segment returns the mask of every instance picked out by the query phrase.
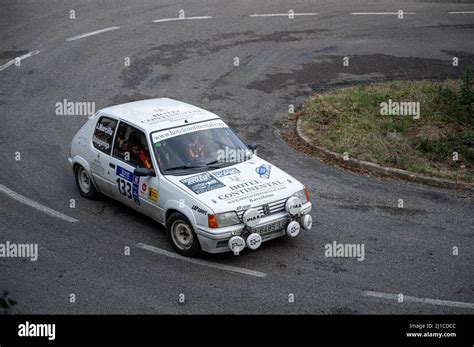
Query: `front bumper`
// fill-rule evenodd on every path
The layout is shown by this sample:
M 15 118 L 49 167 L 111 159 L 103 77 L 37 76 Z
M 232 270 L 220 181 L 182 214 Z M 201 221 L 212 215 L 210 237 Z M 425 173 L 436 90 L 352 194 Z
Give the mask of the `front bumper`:
M 229 239 L 234 236 L 241 236 L 245 238 L 251 231 L 242 223 L 226 227 L 213 229 L 208 227 L 198 226 L 197 235 L 202 249 L 207 252 L 212 253 L 217 253 L 230 252 L 231 250 L 228 245 Z M 283 219 L 290 221 L 291 217 L 285 210 L 262 218 L 257 226 L 260 227 L 274 223 Z M 275 231 L 268 234 L 262 235 L 262 242 L 268 241 L 282 236 L 286 235 L 286 230 L 284 227 L 283 229 Z M 302 209 L 299 215 L 308 214 L 311 210 L 312 206 L 310 201 L 302 205 Z

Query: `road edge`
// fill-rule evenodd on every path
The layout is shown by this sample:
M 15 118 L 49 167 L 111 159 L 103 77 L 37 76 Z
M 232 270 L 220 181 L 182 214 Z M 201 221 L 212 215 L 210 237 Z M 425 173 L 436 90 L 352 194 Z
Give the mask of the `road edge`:
M 313 144 L 303 132 L 301 128 L 301 117 L 298 117 L 296 121 L 296 133 L 300 141 L 314 150 L 320 155 L 335 163 L 341 163 L 341 162 L 354 168 L 361 169 L 376 173 L 383 176 L 391 177 L 438 187 L 460 190 L 474 191 L 474 184 L 443 179 L 426 176 L 411 172 L 406 170 L 382 166 L 371 162 L 359 160 L 354 158 L 349 158 L 345 159 L 343 155 Z M 338 165 L 339 167 L 344 168 L 343 166 Z

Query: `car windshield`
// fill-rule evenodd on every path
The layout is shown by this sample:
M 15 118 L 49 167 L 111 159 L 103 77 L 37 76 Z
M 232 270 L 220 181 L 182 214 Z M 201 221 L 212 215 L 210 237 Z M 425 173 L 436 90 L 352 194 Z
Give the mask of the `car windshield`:
M 230 128 L 223 126 L 188 132 L 176 136 L 170 135 L 170 130 L 152 133 L 153 149 L 159 166 L 164 174 L 171 174 L 175 175 L 186 174 L 190 171 L 200 171 L 232 165 L 236 163 L 244 161 L 250 158 L 252 153 L 247 147 Z M 179 129 L 175 132 L 181 132 L 183 129 Z

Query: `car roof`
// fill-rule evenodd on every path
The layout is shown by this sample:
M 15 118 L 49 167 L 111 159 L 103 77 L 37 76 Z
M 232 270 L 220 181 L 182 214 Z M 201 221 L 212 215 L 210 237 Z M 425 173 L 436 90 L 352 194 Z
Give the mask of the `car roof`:
M 98 112 L 116 117 L 139 127 L 150 133 L 159 130 L 167 129 L 173 127 L 182 126 L 213 119 L 221 118 L 215 114 L 198 107 L 176 100 L 168 98 L 157 98 L 132 102 L 117 105 L 105 108 Z

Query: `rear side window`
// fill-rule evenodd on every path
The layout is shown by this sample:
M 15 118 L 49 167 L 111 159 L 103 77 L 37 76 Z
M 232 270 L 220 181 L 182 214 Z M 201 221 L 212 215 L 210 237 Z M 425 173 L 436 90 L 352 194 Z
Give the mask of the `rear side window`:
M 96 124 L 93 136 L 93 143 L 94 147 L 103 152 L 110 155 L 111 153 L 112 143 L 115 130 L 117 124 L 117 120 L 111 118 L 105 117 L 101 117 Z

